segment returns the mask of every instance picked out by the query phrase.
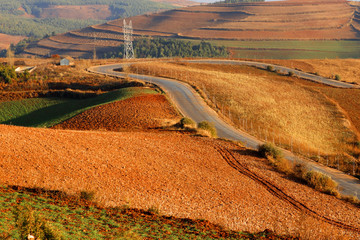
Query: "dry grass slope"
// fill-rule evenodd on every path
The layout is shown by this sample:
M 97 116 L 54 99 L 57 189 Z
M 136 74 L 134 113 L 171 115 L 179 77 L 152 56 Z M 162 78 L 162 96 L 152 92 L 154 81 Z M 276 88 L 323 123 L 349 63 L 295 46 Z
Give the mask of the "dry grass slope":
M 312 89 L 295 83 L 291 78 L 286 79 L 275 74 L 239 66 L 221 66 L 157 62 L 137 64 L 133 66 L 133 71 L 148 72 L 151 68 L 151 74 L 170 77 L 184 81 L 198 88 L 211 105 L 222 113 L 226 118 L 230 117 L 232 121 L 240 128 L 245 127 L 247 131 L 265 140 L 280 142 L 288 147 L 292 144 L 294 150 L 301 148 L 315 153 L 328 154 L 343 152 L 346 145 L 344 138 L 352 132 L 344 126 L 342 117 L 335 105 L 326 98 Z M 247 123 L 242 123 L 245 118 Z

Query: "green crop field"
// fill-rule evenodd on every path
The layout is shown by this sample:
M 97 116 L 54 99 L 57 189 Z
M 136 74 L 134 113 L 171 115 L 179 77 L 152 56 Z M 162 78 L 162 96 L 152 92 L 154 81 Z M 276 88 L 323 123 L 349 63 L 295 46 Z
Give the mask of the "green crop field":
M 129 206 L 124 206 L 116 208 L 101 208 L 87 201 L 82 200 L 78 197 L 70 197 L 61 192 L 55 191 L 41 192 L 41 189 L 30 189 L 18 190 L 4 186 L 0 186 L 0 239 L 22 239 L 20 234 L 27 236 L 25 229 L 34 229 L 33 223 L 42 223 L 56 233 L 57 238 L 45 238 L 48 239 L 70 239 L 74 240 L 81 239 L 142 239 L 146 238 L 151 239 L 256 239 L 270 235 L 279 239 L 286 239 L 284 238 L 279 238 L 272 233 L 261 233 L 255 234 L 227 231 L 218 226 L 212 224 L 203 220 L 198 220 L 182 219 L 162 216 L 158 214 L 156 209 L 151 209 L 144 211 L 129 208 Z M 23 222 L 22 227 L 16 227 L 16 219 L 25 219 L 29 222 Z
M 142 94 L 156 94 L 157 92 L 149 89 L 131 88 L 126 88 L 103 94 L 93 98 L 84 99 L 80 99 L 41 98 L 27 99 L 16 101 L 6 102 L 0 103 L 0 124 L 34 127 L 51 127 L 74 116 L 91 108 L 101 105 L 133 97 Z
M 356 41 L 342 40 L 338 41 L 334 40 L 314 41 L 287 41 L 283 40 L 273 41 L 236 41 L 216 40 L 212 40 L 211 43 L 218 46 L 224 46 L 233 48 L 234 53 L 233 57 L 238 58 L 263 59 L 313 59 L 336 58 L 360 58 L 360 41 Z

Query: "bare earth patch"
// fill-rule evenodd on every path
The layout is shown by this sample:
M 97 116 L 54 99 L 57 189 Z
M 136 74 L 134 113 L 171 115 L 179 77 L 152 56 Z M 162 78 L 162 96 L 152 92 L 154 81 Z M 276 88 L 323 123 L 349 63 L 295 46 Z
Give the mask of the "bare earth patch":
M 20 41 L 26 37 L 20 36 L 14 36 L 0 33 L 0 50 L 3 49 L 7 49 L 10 45 L 11 44 L 16 44 Z
M 118 131 L 122 129 L 141 128 L 145 129 L 148 128 L 160 128 L 170 122 L 176 122 L 179 116 L 174 108 L 170 104 L 164 95 L 147 95 L 136 97 L 93 108 L 78 115 L 54 127 L 57 129 L 92 130 L 101 130 Z
M 0 175 L 1 183 L 29 187 L 41 187 L 66 191 L 72 195 L 83 190 L 96 191 L 96 201 L 107 206 L 118 206 L 124 204 L 139 208 L 147 208 L 153 206 L 160 209 L 162 213 L 181 217 L 202 218 L 235 229 L 254 231 L 266 229 L 274 229 L 278 232 L 296 234 L 303 236 L 309 235 L 314 239 L 318 239 L 325 234 L 327 239 L 339 239 L 340 235 L 352 239 L 359 238 L 360 214 L 358 208 L 327 195 L 321 194 L 301 184 L 288 180 L 271 169 L 264 160 L 234 144 L 212 139 L 195 137 L 178 133 L 162 132 L 98 132 L 25 128 L 0 125 Z M 322 219 L 325 218 L 341 222 L 338 228 Z M 238 162 L 239 167 L 235 169 L 229 165 L 229 160 Z M 293 202 L 302 203 L 305 207 L 294 207 Z M 344 230 L 344 223 L 356 230 Z M 308 213 L 308 208 L 317 213 L 315 217 Z M 290 202 L 282 197 L 284 194 L 292 199 Z M 267 181 L 269 185 L 263 185 L 263 180 Z M 253 174 L 251 178 L 249 172 Z

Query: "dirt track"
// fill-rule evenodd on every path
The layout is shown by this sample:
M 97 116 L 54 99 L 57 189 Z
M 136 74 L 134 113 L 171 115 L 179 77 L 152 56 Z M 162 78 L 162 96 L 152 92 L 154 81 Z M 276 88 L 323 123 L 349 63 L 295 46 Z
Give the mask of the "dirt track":
M 164 213 L 182 217 L 201 218 L 207 219 L 234 229 L 251 230 L 275 229 L 280 232 L 319 234 L 326 232 L 332 235 L 341 234 L 353 236 L 354 232 L 334 226 L 333 222 L 325 221 L 321 218 L 327 218 L 356 228 L 360 227 L 360 211 L 355 207 L 327 195 L 321 194 L 305 186 L 286 179 L 281 175 L 273 171 L 265 162 L 248 151 L 230 143 L 169 132 L 108 132 L 35 129 L 0 125 L 0 141 L 2 146 L 0 150 L 0 178 L 3 183 L 30 187 L 35 186 L 75 193 L 84 190 L 92 190 L 96 192 L 96 198 L 100 203 L 111 206 L 125 204 L 145 209 L 151 206 L 156 206 Z M 318 214 L 320 218 L 289 202 L 278 196 L 262 183 L 258 179 L 281 190 L 285 195 Z M 252 172 L 252 176 L 245 172 L 240 172 L 229 163 L 229 159 L 245 166 Z

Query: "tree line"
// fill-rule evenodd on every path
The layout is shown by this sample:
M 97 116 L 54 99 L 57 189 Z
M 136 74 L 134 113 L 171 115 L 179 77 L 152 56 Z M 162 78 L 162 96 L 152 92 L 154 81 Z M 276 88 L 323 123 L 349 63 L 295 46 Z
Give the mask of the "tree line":
M 177 57 L 228 57 L 229 53 L 226 47 L 222 46 L 215 46 L 208 42 L 202 41 L 198 43 L 176 39 L 156 38 L 142 38 L 134 40 L 133 44 L 135 56 L 138 58 L 154 58 Z M 115 51 L 104 52 L 98 54 L 98 57 L 103 58 L 124 58 L 124 46 L 122 45 Z
M 108 20 L 139 15 L 148 12 L 153 12 L 162 9 L 168 9 L 172 8 L 170 5 L 161 3 L 154 2 L 147 0 L 1 0 L 0 11 L 0 33 L 15 35 L 38 37 L 42 37 L 53 32 L 57 33 L 61 33 L 76 29 L 83 28 L 87 26 L 105 22 L 105 20 L 99 20 L 89 19 L 85 20 L 53 18 L 40 18 L 42 14 L 43 8 L 46 8 L 52 5 L 108 5 L 111 12 L 111 15 Z M 25 13 L 36 16 L 38 18 L 30 18 L 22 17 Z

